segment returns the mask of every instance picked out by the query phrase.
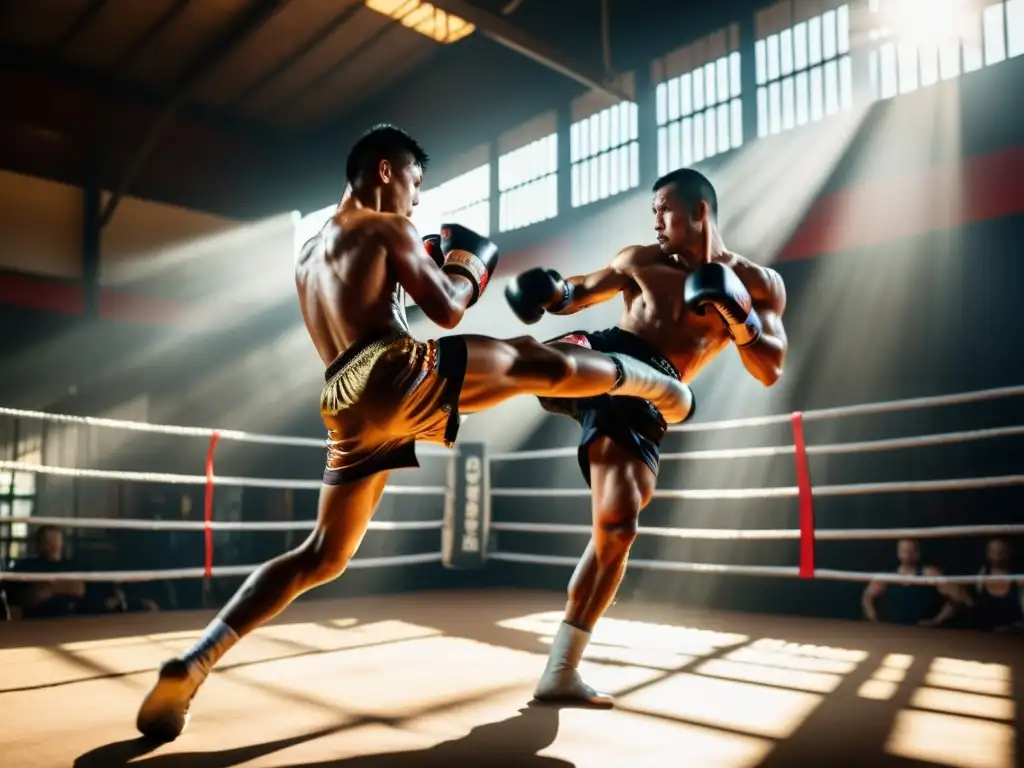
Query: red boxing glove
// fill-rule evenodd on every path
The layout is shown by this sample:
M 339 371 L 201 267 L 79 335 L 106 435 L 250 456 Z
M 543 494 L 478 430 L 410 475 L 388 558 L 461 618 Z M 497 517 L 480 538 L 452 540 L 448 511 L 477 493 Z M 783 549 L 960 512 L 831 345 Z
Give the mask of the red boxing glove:
M 474 290 L 469 306 L 475 304 L 483 293 L 497 265 L 499 258 L 499 250 L 493 242 L 466 227 L 456 224 L 442 224 L 441 234 L 442 250 L 445 256 L 442 269 L 450 275 L 464 277 L 472 283 Z
M 423 236 L 422 242 L 427 253 L 439 268 L 444 264 L 444 256 L 441 247 L 441 236 L 438 234 Z

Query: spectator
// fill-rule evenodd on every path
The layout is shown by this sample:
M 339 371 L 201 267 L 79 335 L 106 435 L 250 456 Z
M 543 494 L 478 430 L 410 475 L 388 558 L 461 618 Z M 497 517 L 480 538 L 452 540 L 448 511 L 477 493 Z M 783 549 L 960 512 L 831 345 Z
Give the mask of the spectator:
M 964 604 L 968 602 L 963 590 L 954 585 L 940 585 L 936 587 L 909 582 L 891 583 L 871 581 L 862 595 L 862 608 L 869 621 L 932 627 L 943 625 L 956 615 L 958 604 Z M 899 564 L 896 572 L 901 575 L 930 576 L 941 576 L 941 570 L 934 566 L 921 564 L 920 542 L 912 539 L 903 539 L 898 542 L 897 553 Z
M 119 585 L 106 583 L 87 583 L 77 580 L 55 580 L 12 584 L 7 590 L 11 606 L 20 609 L 22 618 L 48 618 L 81 614 L 160 610 L 155 602 L 145 597 L 128 598 Z M 37 528 L 35 538 L 37 556 L 15 560 L 10 570 L 31 573 L 53 573 L 74 571 L 78 566 L 64 555 L 63 533 L 56 526 L 44 525 Z
M 1019 581 L 1009 580 L 978 582 L 975 588 L 973 611 L 976 627 L 988 631 L 1011 632 L 1024 632 L 1024 586 Z M 996 538 L 987 542 L 985 557 L 986 561 L 979 571 L 979 575 L 1008 575 L 1012 573 L 1012 554 L 1009 542 L 1004 539 Z
M 86 587 L 84 582 L 76 580 L 55 580 L 53 581 L 14 582 L 8 590 L 10 602 L 20 609 L 24 618 L 45 618 L 71 615 L 80 612 L 85 601 Z M 63 534 L 58 527 L 48 525 L 38 527 L 35 536 L 36 556 L 18 559 L 12 563 L 11 571 L 31 573 L 60 573 L 74 570 L 72 561 L 64 558 Z

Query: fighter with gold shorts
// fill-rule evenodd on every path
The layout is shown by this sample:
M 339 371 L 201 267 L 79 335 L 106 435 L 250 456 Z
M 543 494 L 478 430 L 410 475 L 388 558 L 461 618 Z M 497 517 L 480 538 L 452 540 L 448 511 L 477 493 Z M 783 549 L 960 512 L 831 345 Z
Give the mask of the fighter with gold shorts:
M 137 726 L 144 735 L 162 741 L 175 739 L 187 724 L 189 704 L 214 665 L 242 637 L 278 614 L 300 594 L 341 574 L 359 546 L 392 470 L 416 466 L 415 441 L 455 444 L 461 414 L 479 412 L 520 394 L 575 398 L 604 394 L 641 398 L 655 402 L 667 420 L 681 421 L 692 409 L 692 394 L 686 385 L 627 355 L 547 346 L 529 337 L 501 340 L 483 336 L 451 336 L 423 342 L 412 338 L 404 309 L 406 294 L 438 325 L 451 330 L 485 290 L 498 262 L 498 248 L 490 240 L 458 225 L 444 225 L 440 235 L 422 239 L 411 222 L 428 156 L 411 136 L 392 126 L 377 126 L 362 137 L 350 151 L 345 172 L 350 186 L 330 222 L 303 247 L 295 272 L 299 301 L 308 333 L 327 371 L 319 405 L 328 434 L 328 451 L 315 528 L 306 542 L 257 568 L 189 651 L 164 663 L 137 716 Z

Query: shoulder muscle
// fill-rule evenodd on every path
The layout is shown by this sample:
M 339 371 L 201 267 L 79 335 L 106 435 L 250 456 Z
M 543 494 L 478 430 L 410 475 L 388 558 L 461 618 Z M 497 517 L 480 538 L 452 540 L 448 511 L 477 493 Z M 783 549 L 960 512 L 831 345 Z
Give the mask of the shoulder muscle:
M 781 315 L 785 308 L 787 299 L 784 281 L 777 271 L 771 268 L 758 265 L 741 256 L 736 256 L 733 266 L 735 271 L 750 292 L 752 299 L 757 303 L 772 309 Z
M 656 245 L 632 245 L 621 250 L 613 259 L 610 265 L 613 269 L 622 270 L 644 266 L 656 263 L 662 259 L 662 253 L 660 247 Z

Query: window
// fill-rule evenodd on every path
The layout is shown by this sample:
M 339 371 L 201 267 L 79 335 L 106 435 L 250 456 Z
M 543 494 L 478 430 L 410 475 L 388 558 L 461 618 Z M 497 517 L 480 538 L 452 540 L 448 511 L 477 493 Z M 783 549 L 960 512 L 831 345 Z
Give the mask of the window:
M 850 38 L 850 14 L 848 5 L 843 5 L 757 41 L 755 47 L 758 137 L 777 134 L 852 108 L 852 67 L 849 54 Z
M 558 186 L 557 182 L 558 152 L 557 132 L 501 155 L 498 162 L 499 190 L 499 231 L 510 231 L 553 218 L 558 215 Z
M 36 473 L 17 471 L 0 471 L 0 518 L 21 517 L 29 517 L 33 515 L 36 487 Z M 0 536 L 0 540 L 7 538 L 7 557 L 13 560 L 28 555 L 27 542 L 30 527 L 24 521 L 16 523 L 0 523 L 5 530 Z M 31 441 L 32 445 L 25 445 L 16 460 L 28 464 L 39 464 L 42 460 L 42 454 L 37 441 Z
M 1007 34 L 1007 55 L 1012 58 L 1024 54 L 1024 0 L 1009 0 L 1005 3 Z
M 704 159 L 741 146 L 743 139 L 741 98 L 740 53 L 735 52 L 661 83 L 656 88 L 658 174 L 662 175 L 676 168 L 692 165 Z
M 423 235 L 439 232 L 442 223 L 459 223 L 485 236 L 490 235 L 490 201 L 491 167 L 488 162 L 451 179 L 438 186 L 421 193 L 419 205 L 414 213 L 413 221 Z
M 888 99 L 995 64 L 1024 53 L 1024 0 L 1000 0 L 983 6 L 946 0 L 932 0 L 898 4 L 890 0 L 869 0 L 871 19 L 869 62 L 869 77 L 873 99 Z
M 570 130 L 571 182 L 571 203 L 574 208 L 607 198 L 639 186 L 638 108 L 636 103 L 623 101 L 572 123 Z

